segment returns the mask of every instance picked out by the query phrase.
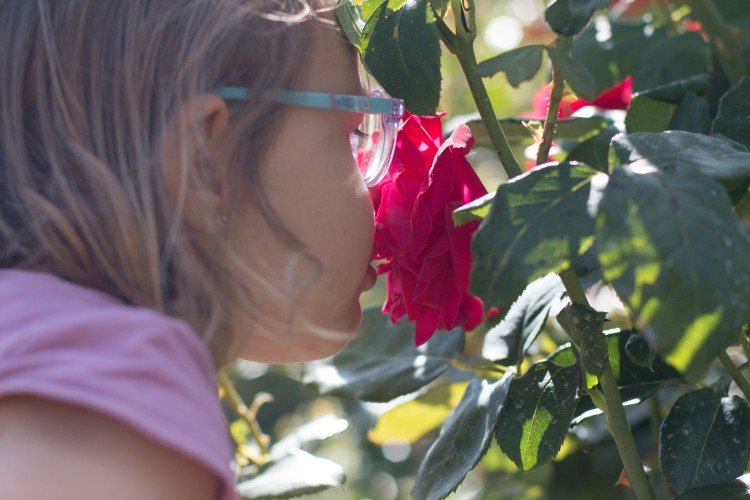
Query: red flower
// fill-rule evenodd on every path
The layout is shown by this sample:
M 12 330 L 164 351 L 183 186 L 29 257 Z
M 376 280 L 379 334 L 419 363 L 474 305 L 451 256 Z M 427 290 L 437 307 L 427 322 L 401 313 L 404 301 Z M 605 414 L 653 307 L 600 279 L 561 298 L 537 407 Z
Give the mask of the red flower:
M 468 127 L 461 125 L 443 144 L 440 117 L 423 117 L 407 114 L 397 138 L 396 151 L 385 180 L 371 191 L 376 212 L 376 229 L 374 258 L 388 260 L 379 266 L 379 274 L 386 274 L 388 296 L 382 311 L 391 314 L 391 321 L 396 322 L 405 315 L 416 324 L 416 344 L 421 345 L 429 339 L 437 329 L 451 329 L 460 325 L 471 331 L 483 320 L 483 302 L 467 292 L 471 265 L 471 236 L 478 226 L 478 220 L 455 228 L 452 218 L 453 210 L 488 193 L 466 158 L 474 140 Z
M 580 109 L 587 106 L 592 106 L 608 110 L 626 110 L 630 103 L 632 95 L 632 81 L 630 75 L 621 82 L 605 90 L 591 101 L 587 101 L 566 93 L 563 97 L 558 115 L 558 118 L 567 118 Z M 547 86 L 535 93 L 533 98 L 534 114 L 536 118 L 542 118 L 546 116 L 551 90 L 551 86 Z

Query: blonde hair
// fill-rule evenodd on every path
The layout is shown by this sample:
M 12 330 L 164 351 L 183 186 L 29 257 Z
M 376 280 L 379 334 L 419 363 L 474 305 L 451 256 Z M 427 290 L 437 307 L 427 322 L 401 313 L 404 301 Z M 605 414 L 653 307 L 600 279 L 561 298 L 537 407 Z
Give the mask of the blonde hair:
M 245 286 L 232 276 L 230 249 L 223 242 L 194 233 L 181 222 L 181 206 L 170 198 L 159 162 L 159 137 L 178 105 L 193 96 L 220 86 L 237 85 L 270 89 L 293 86 L 304 67 L 305 34 L 315 13 L 304 0 L 0 0 L 0 266 L 46 271 L 115 296 L 129 304 L 152 308 L 186 320 L 207 342 L 218 366 L 226 362 L 230 345 L 227 301 Z M 233 106 L 232 133 L 227 139 L 235 176 L 245 176 L 258 208 L 286 245 L 300 249 L 298 241 L 277 221 L 258 179 L 258 165 L 281 113 L 274 104 L 258 99 Z M 200 168 L 190 168 L 181 182 L 182 188 L 200 180 Z

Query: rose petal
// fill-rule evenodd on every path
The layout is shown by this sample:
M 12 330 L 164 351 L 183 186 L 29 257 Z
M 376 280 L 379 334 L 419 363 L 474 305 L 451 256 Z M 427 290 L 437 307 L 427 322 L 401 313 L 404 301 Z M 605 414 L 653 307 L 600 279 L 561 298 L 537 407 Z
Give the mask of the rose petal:
M 419 346 L 427 342 L 438 328 L 439 320 L 439 312 L 435 309 L 425 308 L 422 314 L 416 318 L 415 333 L 415 344 Z
M 376 233 L 374 256 L 388 259 L 387 265 L 379 265 L 379 273 L 386 273 L 388 295 L 383 311 L 391 314 L 391 320 L 396 321 L 405 315 L 416 324 L 416 344 L 420 345 L 431 337 L 436 329 L 451 329 L 460 325 L 470 331 L 482 321 L 483 303 L 467 291 L 471 264 L 471 237 L 479 222 L 454 227 L 451 214 L 455 208 L 486 194 L 486 190 L 466 158 L 474 141 L 469 128 L 461 124 L 443 144 L 439 117 L 422 117 L 407 114 L 399 132 L 395 154 L 383 185 L 373 196 L 373 204 L 376 210 Z

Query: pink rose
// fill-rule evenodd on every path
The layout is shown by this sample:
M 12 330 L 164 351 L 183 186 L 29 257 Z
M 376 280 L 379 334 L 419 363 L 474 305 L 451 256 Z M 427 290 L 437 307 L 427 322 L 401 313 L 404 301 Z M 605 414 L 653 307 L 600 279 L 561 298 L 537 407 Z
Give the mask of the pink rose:
M 386 178 L 371 192 L 376 213 L 375 259 L 386 259 L 377 272 L 386 275 L 388 296 L 382 311 L 391 314 L 391 321 L 396 322 L 405 315 L 416 324 L 416 344 L 421 345 L 429 339 L 437 329 L 451 329 L 462 325 L 466 331 L 476 328 L 483 319 L 483 302 L 467 292 L 471 265 L 471 236 L 478 226 L 478 220 L 455 228 L 452 218 L 453 210 L 486 194 L 486 190 L 466 158 L 474 141 L 469 128 L 464 125 L 459 126 L 447 141 L 443 143 L 440 117 L 423 117 L 407 114 L 397 137 L 396 151 Z

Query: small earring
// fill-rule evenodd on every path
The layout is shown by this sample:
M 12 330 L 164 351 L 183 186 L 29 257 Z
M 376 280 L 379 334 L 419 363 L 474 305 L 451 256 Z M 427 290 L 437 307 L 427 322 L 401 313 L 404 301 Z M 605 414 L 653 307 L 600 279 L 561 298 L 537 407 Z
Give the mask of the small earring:
M 218 215 L 217 222 L 221 225 L 227 225 L 229 222 L 229 217 L 225 215 L 220 215 L 219 217 Z

